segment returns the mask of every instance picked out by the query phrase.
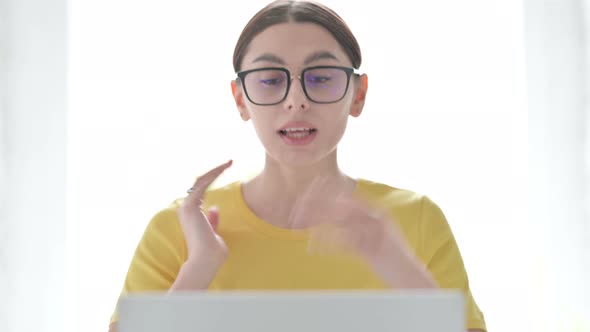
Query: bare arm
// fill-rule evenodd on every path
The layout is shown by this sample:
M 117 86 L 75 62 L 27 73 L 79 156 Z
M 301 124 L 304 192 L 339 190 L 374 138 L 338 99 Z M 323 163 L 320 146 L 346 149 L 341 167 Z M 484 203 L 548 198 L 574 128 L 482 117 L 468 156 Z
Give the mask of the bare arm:
M 190 256 L 188 260 L 183 264 L 176 278 L 169 291 L 172 292 L 179 290 L 200 290 L 207 289 L 210 283 L 211 283 L 220 267 L 225 260 L 225 253 L 221 253 L 217 255 L 210 255 L 203 257 Z

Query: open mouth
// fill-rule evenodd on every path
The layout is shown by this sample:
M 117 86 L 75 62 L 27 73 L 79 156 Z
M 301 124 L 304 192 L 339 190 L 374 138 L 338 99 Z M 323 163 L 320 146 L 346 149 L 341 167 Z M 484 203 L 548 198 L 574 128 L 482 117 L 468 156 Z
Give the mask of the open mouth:
M 304 138 L 308 136 L 317 132 L 317 128 L 286 128 L 288 129 L 283 129 L 278 131 L 279 134 L 290 138 L 299 139 Z

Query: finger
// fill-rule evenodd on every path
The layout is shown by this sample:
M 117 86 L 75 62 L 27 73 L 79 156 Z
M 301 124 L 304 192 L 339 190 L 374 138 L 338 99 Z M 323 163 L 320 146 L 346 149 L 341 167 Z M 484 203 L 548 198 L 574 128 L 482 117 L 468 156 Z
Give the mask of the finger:
M 315 177 L 305 190 L 304 190 L 302 195 L 296 199 L 290 212 L 288 218 L 288 224 L 292 228 L 303 228 L 307 226 L 304 222 L 303 216 L 305 213 L 306 207 L 309 207 L 310 202 L 308 197 L 309 195 L 310 189 L 313 185 L 316 179 Z
M 222 174 L 224 170 L 231 166 L 233 162 L 232 160 L 218 166 L 204 174 L 198 177 L 191 189 L 192 190 L 189 195 L 189 197 L 193 197 L 193 199 L 202 199 L 205 192 L 210 185 Z
M 345 194 L 338 196 L 335 201 L 335 211 L 340 212 L 340 218 L 344 220 L 348 220 L 356 222 L 364 222 L 370 220 L 378 220 L 382 219 L 383 212 L 352 196 Z M 348 215 L 343 215 L 344 212 Z
M 325 188 L 329 178 L 322 176 L 316 176 L 310 183 L 304 192 L 296 201 L 289 215 L 288 220 L 289 224 L 294 228 L 306 228 L 315 225 L 319 223 L 319 217 L 323 216 L 322 207 L 328 202 Z
M 290 212 L 288 219 L 288 224 L 293 228 L 305 228 L 313 226 L 319 224 L 319 220 L 326 216 L 323 214 L 319 212 L 321 212 L 316 205 L 322 204 L 317 200 L 312 200 L 309 196 L 305 196 L 296 200 L 294 205 Z
M 339 195 L 340 197 L 344 193 L 338 193 L 337 184 L 337 179 L 333 176 L 324 176 L 316 180 L 309 195 L 312 204 L 309 204 L 312 208 L 311 212 L 317 215 L 330 216 L 327 221 L 331 221 L 335 215 L 342 207 L 338 200 Z
M 207 214 L 209 222 L 214 230 L 217 230 L 219 223 L 219 211 L 217 207 L 215 206 L 209 209 Z
M 300 214 L 301 216 L 301 207 L 303 206 L 302 202 L 302 198 L 297 198 L 289 214 L 288 219 L 288 225 L 292 228 L 296 229 L 305 227 L 306 226 L 302 224 Z

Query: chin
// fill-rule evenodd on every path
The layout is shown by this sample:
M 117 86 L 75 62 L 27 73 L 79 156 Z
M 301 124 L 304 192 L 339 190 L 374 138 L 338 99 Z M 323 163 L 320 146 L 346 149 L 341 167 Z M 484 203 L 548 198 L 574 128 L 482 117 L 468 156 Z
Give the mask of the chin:
M 295 147 L 284 144 L 283 141 L 261 140 L 266 152 L 267 158 L 281 165 L 291 167 L 309 167 L 317 164 L 330 157 L 336 152 L 337 144 L 325 142 L 316 139 L 314 142 L 306 146 Z

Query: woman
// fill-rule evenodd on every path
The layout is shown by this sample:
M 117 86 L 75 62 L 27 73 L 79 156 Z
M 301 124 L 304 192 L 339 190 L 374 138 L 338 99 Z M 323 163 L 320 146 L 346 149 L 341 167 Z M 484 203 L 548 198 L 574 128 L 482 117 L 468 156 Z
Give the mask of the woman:
M 264 170 L 250 181 L 233 183 L 219 189 L 209 189 L 210 184 L 232 163 L 227 162 L 199 177 L 187 196 L 161 211 L 151 220 L 138 246 L 127 275 L 122 294 L 150 290 L 176 290 L 285 289 L 322 289 L 457 288 L 465 292 L 467 308 L 466 328 L 470 331 L 486 331 L 483 316 L 472 297 L 460 252 L 443 213 L 430 199 L 415 193 L 363 179 L 354 179 L 341 172 L 337 162 L 337 146 L 345 131 L 349 116 L 358 117 L 362 113 L 368 87 L 368 76 L 355 73 L 362 61 L 358 43 L 343 20 L 331 10 L 317 3 L 286 1 L 278 1 L 270 4 L 254 16 L 244 29 L 236 45 L 233 64 L 237 77 L 230 85 L 242 121 L 251 121 L 266 152 Z M 116 331 L 118 318 L 116 311 L 111 320 L 111 331 Z

